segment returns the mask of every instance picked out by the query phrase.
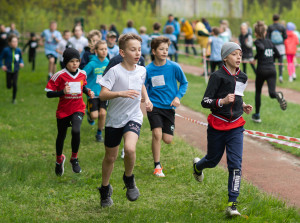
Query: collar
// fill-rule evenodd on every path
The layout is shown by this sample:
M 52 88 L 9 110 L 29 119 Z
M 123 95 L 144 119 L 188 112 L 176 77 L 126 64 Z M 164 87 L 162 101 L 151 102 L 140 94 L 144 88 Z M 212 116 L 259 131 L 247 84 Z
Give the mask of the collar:
M 235 74 L 231 74 L 231 73 L 225 65 L 222 66 L 222 67 L 225 71 L 226 73 L 232 76 L 238 75 L 240 73 L 240 69 L 238 68 L 236 68 L 236 73 Z

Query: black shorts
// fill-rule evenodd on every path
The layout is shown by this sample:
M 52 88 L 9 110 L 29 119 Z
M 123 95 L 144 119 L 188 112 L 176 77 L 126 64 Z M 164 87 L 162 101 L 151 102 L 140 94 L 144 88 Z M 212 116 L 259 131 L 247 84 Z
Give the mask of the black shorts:
M 151 127 L 151 131 L 155 128 L 162 128 L 162 132 L 167 134 L 174 135 L 175 123 L 175 110 L 173 109 L 163 109 L 155 107 L 152 108 L 154 109 L 150 112 L 147 112 L 148 119 Z
M 54 62 L 56 65 L 57 61 L 57 57 L 56 57 L 52 54 L 47 54 L 46 56 L 49 61 L 50 58 L 54 58 L 55 60 Z
M 95 111 L 99 111 L 100 108 L 104 108 L 106 111 L 107 107 L 108 101 L 101 101 L 100 98 L 89 98 L 87 104 L 88 111 L 89 113 Z
M 122 138 L 125 133 L 129 131 L 136 133 L 139 137 L 140 133 L 141 125 L 138 123 L 133 121 L 129 121 L 125 126 L 121 128 L 105 127 L 105 138 L 104 142 L 105 146 L 110 147 L 115 147 L 119 145 L 120 145 Z

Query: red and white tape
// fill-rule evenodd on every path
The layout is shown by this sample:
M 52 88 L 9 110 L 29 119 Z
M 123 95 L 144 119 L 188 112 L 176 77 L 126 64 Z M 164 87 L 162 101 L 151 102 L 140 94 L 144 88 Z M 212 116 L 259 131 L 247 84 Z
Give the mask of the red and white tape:
M 245 130 L 243 134 L 248 135 L 255 138 L 263 139 L 263 140 L 275 143 L 292 147 L 296 148 L 300 148 L 300 144 L 294 143 L 292 142 L 300 142 L 300 139 L 298 138 L 293 137 L 285 136 L 269 133 L 262 132 L 250 130 Z M 197 120 L 182 116 L 176 113 L 175 115 L 181 118 L 191 122 L 199 125 L 208 126 L 208 124 Z M 282 140 L 286 140 L 287 141 L 282 141 Z

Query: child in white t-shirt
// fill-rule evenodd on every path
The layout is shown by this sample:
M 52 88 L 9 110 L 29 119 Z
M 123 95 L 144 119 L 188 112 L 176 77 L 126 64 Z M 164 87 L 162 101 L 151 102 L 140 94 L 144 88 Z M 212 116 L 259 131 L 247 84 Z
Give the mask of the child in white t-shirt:
M 126 195 L 129 201 L 135 201 L 139 196 L 139 191 L 135 184 L 134 175 L 132 174 L 136 157 L 136 144 L 139 136 L 140 130 L 143 120 L 143 115 L 140 108 L 141 98 L 146 101 L 146 111 L 151 111 L 153 106 L 148 96 L 144 84 L 146 76 L 146 70 L 144 67 L 137 65 L 141 55 L 141 38 L 135 34 L 129 33 L 120 36 L 119 40 L 120 54 L 124 59 L 121 63 L 111 68 L 99 82 L 101 86 L 100 97 L 101 100 L 109 100 L 109 105 L 107 111 L 105 130 L 105 156 L 102 163 L 102 185 L 99 189 L 100 195 L 100 203 L 102 207 L 107 207 L 113 204 L 111 197 L 112 193 L 112 188 L 109 181 L 114 165 L 114 161 L 116 160 L 120 143 L 123 136 L 124 140 L 125 157 L 124 159 L 125 171 L 123 176 L 123 180 L 127 189 Z

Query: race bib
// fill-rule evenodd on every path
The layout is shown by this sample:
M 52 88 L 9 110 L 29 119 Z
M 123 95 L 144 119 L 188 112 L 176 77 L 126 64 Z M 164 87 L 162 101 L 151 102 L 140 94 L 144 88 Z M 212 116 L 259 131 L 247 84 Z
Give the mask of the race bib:
M 102 75 L 97 75 L 96 83 L 98 83 L 99 84 L 102 77 Z
M 137 90 L 141 91 L 142 86 L 142 82 L 140 77 L 135 75 L 136 76 L 129 76 L 129 85 L 128 89 L 133 90 Z
M 19 54 L 15 54 L 15 60 L 18 62 L 20 58 L 20 55 Z
M 79 82 L 69 82 L 70 90 L 70 94 L 80 94 L 81 92 L 81 83 Z
M 247 81 L 246 83 L 238 82 L 237 80 L 235 90 L 235 95 L 241 96 L 245 96 L 244 95 L 243 93 L 247 85 Z
M 31 48 L 36 48 L 37 44 L 36 42 L 32 42 L 31 44 Z
M 152 84 L 153 87 L 160 86 L 164 86 L 165 84 L 165 82 L 164 75 L 158 75 L 160 76 L 155 76 L 151 78 Z

